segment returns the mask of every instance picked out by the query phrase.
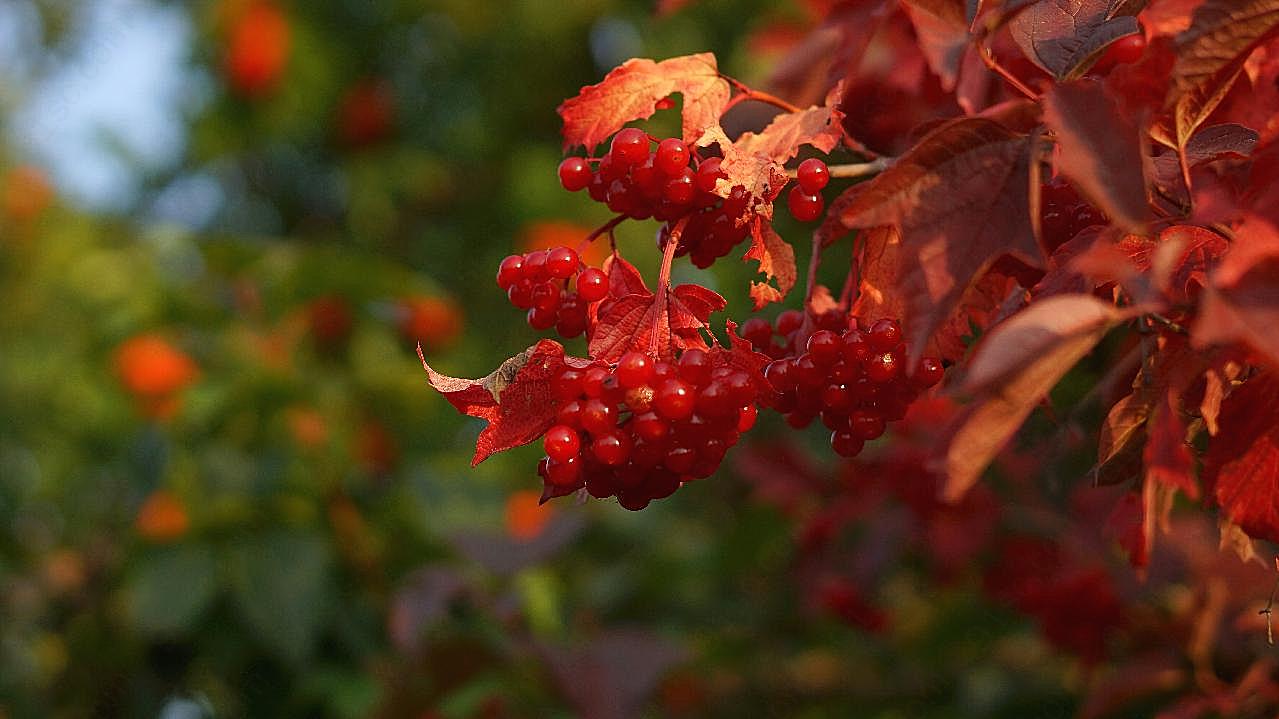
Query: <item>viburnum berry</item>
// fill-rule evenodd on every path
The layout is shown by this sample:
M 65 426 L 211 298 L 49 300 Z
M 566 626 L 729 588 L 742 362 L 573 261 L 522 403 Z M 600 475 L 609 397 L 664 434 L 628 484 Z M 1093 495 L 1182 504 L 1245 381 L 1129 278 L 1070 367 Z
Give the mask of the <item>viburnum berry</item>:
M 607 275 L 597 268 L 588 268 L 578 275 L 576 286 L 578 295 L 589 303 L 604 299 L 608 293 L 608 282 Z
M 1041 186 L 1041 207 L 1040 218 L 1042 238 L 1046 247 L 1050 252 L 1071 239 L 1090 226 L 1107 224 L 1108 220 L 1104 214 L 1081 199 L 1074 187 L 1060 176 L 1047 179 Z
M 828 185 L 830 177 L 828 166 L 822 160 L 815 158 L 809 158 L 800 163 L 797 169 L 797 179 L 799 187 L 806 193 L 816 195 Z
M 611 144 L 609 154 L 615 167 L 627 168 L 642 163 L 648 155 L 649 149 L 649 141 L 647 133 L 637 128 L 624 128 L 615 135 Z
M 690 154 L 687 146 L 678 138 L 666 138 L 659 143 L 654 162 L 654 167 L 662 173 L 668 176 L 674 176 L 680 174 L 688 165 Z
M 788 209 L 795 219 L 802 222 L 809 222 L 818 218 L 824 208 L 824 201 L 820 194 L 806 192 L 801 185 L 796 185 L 789 192 L 787 198 Z
M 555 329 L 561 337 L 570 338 L 582 335 L 587 329 L 589 318 L 588 305 L 606 298 L 608 291 L 608 277 L 599 268 L 583 267 L 577 252 L 569 247 L 560 246 L 506 257 L 499 266 L 496 280 L 499 287 L 506 290 L 508 299 L 515 307 L 526 311 L 526 320 L 530 327 L 539 330 Z
M 561 184 L 567 191 L 576 192 L 586 188 L 591 182 L 593 174 L 588 162 L 584 158 L 576 157 L 568 157 L 562 161 L 558 168 L 558 176 Z

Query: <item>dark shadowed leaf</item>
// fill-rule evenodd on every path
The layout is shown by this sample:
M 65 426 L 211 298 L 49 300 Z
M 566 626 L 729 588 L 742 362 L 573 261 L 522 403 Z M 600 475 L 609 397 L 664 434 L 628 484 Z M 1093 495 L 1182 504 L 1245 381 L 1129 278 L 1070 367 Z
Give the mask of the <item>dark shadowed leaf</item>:
M 904 7 L 913 25 L 922 51 L 930 67 L 940 78 L 943 89 L 950 91 L 954 89 L 961 61 L 970 41 L 968 25 L 962 0 L 905 0 Z
M 1149 217 L 1147 202 L 1143 131 L 1134 123 L 1123 117 L 1100 83 L 1081 81 L 1053 87 L 1044 98 L 1044 122 L 1054 132 L 1061 150 L 1058 160 L 1059 167 L 1082 191 L 1091 204 L 1102 209 L 1119 226 L 1130 231 L 1141 231 Z
M 246 538 L 232 547 L 228 556 L 228 569 L 232 594 L 242 617 L 254 634 L 278 657 L 290 663 L 303 662 L 312 652 L 323 620 L 330 608 L 328 543 L 317 535 L 277 532 Z
M 186 631 L 209 605 L 214 597 L 217 585 L 217 568 L 213 552 L 206 545 L 182 545 L 170 548 L 163 548 L 143 557 L 130 572 L 126 581 L 124 594 L 129 616 L 136 627 L 144 633 L 160 635 L 175 635 Z
M 910 300 L 904 323 L 909 329 L 912 349 L 917 352 L 957 307 L 966 291 L 1000 255 L 1012 254 L 1037 267 L 1042 259 L 1031 229 L 1028 207 L 1028 140 L 985 118 L 966 118 L 947 123 L 922 139 L 915 147 L 874 180 L 843 211 L 841 218 L 848 227 L 867 228 L 895 224 L 901 233 L 897 291 Z
M 716 124 L 730 95 L 730 85 L 719 75 L 714 55 L 710 52 L 673 58 L 658 62 L 647 59 L 632 59 L 611 71 L 601 83 L 583 88 L 579 94 L 561 104 L 557 110 L 564 121 L 563 134 L 566 149 L 579 145 L 591 150 L 630 121 L 648 118 L 655 112 L 655 102 L 677 92 L 683 95 L 683 136 L 686 141 L 696 140 L 707 127 Z
M 1109 44 L 1122 37 L 1140 32 L 1136 18 L 1129 15 L 1112 16 L 1112 8 L 1117 4 L 1112 0 L 1041 0 L 1018 14 L 1009 25 L 1013 38 L 1026 56 L 1060 81 L 1074 78 L 1086 70 L 1088 61 Z
M 544 644 L 539 646 L 540 652 L 546 659 L 557 685 L 579 716 L 585 719 L 629 719 L 638 715 L 664 673 L 687 658 L 687 651 L 677 644 L 640 630 L 611 630 L 583 645 L 567 647 Z
M 1172 392 L 1166 392 L 1156 405 L 1147 430 L 1148 437 L 1143 454 L 1146 482 L 1156 482 L 1183 492 L 1192 500 L 1199 499 L 1199 488 L 1193 475 L 1194 461 L 1186 442 L 1186 426 L 1177 409 L 1176 395 Z
M 1224 400 L 1219 420 L 1222 431 L 1210 441 L 1204 464 L 1205 487 L 1221 507 L 1226 516 L 1251 537 L 1279 543 L 1279 408 L 1279 379 L 1274 372 L 1267 372 L 1251 379 Z
M 1262 219 L 1252 216 L 1236 229 L 1236 240 L 1213 274 L 1203 297 L 1200 314 L 1192 330 L 1192 336 L 1198 345 L 1243 342 L 1264 355 L 1274 366 L 1279 366 L 1279 294 L 1279 231 Z

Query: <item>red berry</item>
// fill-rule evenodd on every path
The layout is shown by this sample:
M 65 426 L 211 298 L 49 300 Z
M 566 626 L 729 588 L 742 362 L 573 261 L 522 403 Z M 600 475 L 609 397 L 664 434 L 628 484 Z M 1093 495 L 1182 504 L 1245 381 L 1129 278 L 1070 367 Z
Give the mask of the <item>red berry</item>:
M 757 317 L 753 317 L 746 320 L 739 329 L 741 336 L 752 343 L 757 349 L 768 346 L 772 337 L 772 326 L 764 319 Z
M 912 378 L 915 385 L 922 388 L 927 388 L 932 387 L 939 383 L 943 378 L 944 374 L 944 369 L 939 359 L 926 357 L 921 359 Z
M 1147 41 L 1144 33 L 1139 33 L 1121 38 L 1110 45 L 1102 59 L 1097 65 L 1129 64 L 1134 63 L 1141 59 L 1147 47 Z
M 546 262 L 548 254 L 545 250 L 537 250 L 526 254 L 524 258 L 523 271 L 524 277 L 533 281 L 541 281 L 547 279 L 546 268 Z
M 646 354 L 635 351 L 625 353 L 619 360 L 614 374 L 623 388 L 634 388 L 646 384 L 653 376 L 653 360 Z
M 650 411 L 635 416 L 631 424 L 631 429 L 636 436 L 650 443 L 657 443 L 665 439 L 670 433 L 669 425 L 654 412 Z
M 551 381 L 552 396 L 565 401 L 577 399 L 582 391 L 583 372 L 574 368 L 566 368 Z
M 559 308 L 560 302 L 560 289 L 550 282 L 545 282 L 533 286 L 531 296 L 533 307 L 542 310 L 553 311 Z
M 799 329 L 803 323 L 804 317 L 803 313 L 797 310 L 786 310 L 779 314 L 775 321 L 776 333 L 784 337 Z
M 821 365 L 831 365 L 839 358 L 842 345 L 841 338 L 833 332 L 826 330 L 819 330 L 810 335 L 806 347 L 807 351 L 814 361 Z
M 883 384 L 894 379 L 900 374 L 900 364 L 895 352 L 885 352 L 871 356 L 865 368 L 866 374 L 872 381 Z
M 545 264 L 546 270 L 551 277 L 559 279 L 567 279 L 577 272 L 579 261 L 577 252 L 571 248 L 565 247 L 557 247 L 549 250 Z
M 579 454 L 580 446 L 579 436 L 573 428 L 563 425 L 556 425 L 548 429 L 543 439 L 543 443 L 546 454 L 553 460 L 563 462 Z
M 830 443 L 832 448 L 835 453 L 843 457 L 851 458 L 857 456 L 862 450 L 864 443 L 863 439 L 849 431 L 843 430 L 837 430 L 832 432 L 830 439 Z
M 649 153 L 649 140 L 647 135 L 643 130 L 636 128 L 624 128 L 615 135 L 610 146 L 610 154 L 615 164 L 624 168 L 643 163 Z
M 850 431 L 856 436 L 864 440 L 872 440 L 881 436 L 885 430 L 885 420 L 879 415 L 861 410 L 857 410 L 852 413 L 849 418 Z
M 659 171 L 668 176 L 673 176 L 681 173 L 688 165 L 690 153 L 687 147 L 680 138 L 666 138 L 659 143 L 655 158 L 654 165 Z
M 800 163 L 797 169 L 797 178 L 799 185 L 805 193 L 816 196 L 829 182 L 830 177 L 828 168 L 824 161 L 817 158 L 809 158 Z
M 627 491 L 618 495 L 618 504 L 629 511 L 639 511 L 645 509 L 651 502 L 650 497 L 645 492 Z
M 552 460 L 547 463 L 545 477 L 549 483 L 562 488 L 580 486 L 581 476 L 581 459 L 577 456 L 572 456 L 563 461 Z
M 682 420 L 687 418 L 692 414 L 695 404 L 695 399 L 692 388 L 686 383 L 677 379 L 668 379 L 656 390 L 653 401 L 653 406 L 658 415 L 664 418 L 672 420 Z
M 561 185 L 567 190 L 574 192 L 582 190 L 590 184 L 593 174 L 588 162 L 584 159 L 579 157 L 568 157 L 562 161 L 558 168 L 558 174 Z
M 695 348 L 684 351 L 678 361 L 679 373 L 681 378 L 696 387 L 704 386 L 710 379 L 712 370 L 709 356 L 705 351 Z
M 581 423 L 583 428 L 594 435 L 600 434 L 612 431 L 616 425 L 616 409 L 611 405 L 598 398 L 593 398 L 588 400 L 583 404 L 581 414 Z
M 887 319 L 879 319 L 871 326 L 868 338 L 869 343 L 872 348 L 880 352 L 886 352 L 896 347 L 901 341 L 901 327 L 895 320 Z
M 818 218 L 824 207 L 824 201 L 820 194 L 806 193 L 801 186 L 797 185 L 792 188 L 787 197 L 787 204 L 790 212 L 795 219 L 801 222 L 809 222 Z
M 572 427 L 579 427 L 583 402 L 576 400 L 572 400 L 560 408 L 556 415 L 556 423 Z
M 508 300 L 516 307 L 520 309 L 530 309 L 533 305 L 533 283 L 527 280 L 520 280 L 508 288 L 507 292 Z
M 780 393 L 786 392 L 795 388 L 796 378 L 792 373 L 792 364 L 790 360 L 782 359 L 771 362 L 765 369 L 765 377 L 774 390 Z
M 687 447 L 675 447 L 667 453 L 664 463 L 667 469 L 677 473 L 685 473 L 691 470 L 697 458 L 695 451 Z
M 522 255 L 512 255 L 505 258 L 500 264 L 496 278 L 497 285 L 504 290 L 508 289 L 520 279 L 524 276 L 522 271 L 524 259 Z
M 615 431 L 602 433 L 594 438 L 591 449 L 595 457 L 604 464 L 612 466 L 617 466 L 625 463 L 631 453 L 632 441 L 626 433 Z
M 737 433 L 743 433 L 751 429 L 756 423 L 758 412 L 757 408 L 752 404 L 743 406 L 739 410 L 736 428 Z
M 721 158 L 713 157 L 702 161 L 696 170 L 696 188 L 704 193 L 714 194 L 718 179 L 726 179 L 728 174 L 721 169 Z
M 533 328 L 540 331 L 549 329 L 555 325 L 557 320 L 557 314 L 555 308 L 551 308 L 533 307 L 527 311 L 526 318 L 528 325 Z
M 696 409 L 699 414 L 705 417 L 725 417 L 734 413 L 738 406 L 732 393 L 726 385 L 718 381 L 713 381 L 699 391 L 696 400 Z
M 662 197 L 666 202 L 676 205 L 686 205 L 692 202 L 695 194 L 694 173 L 690 168 L 685 167 L 682 171 L 669 179 L 663 187 Z
M 587 302 L 594 302 L 604 299 L 608 294 L 608 276 L 600 270 L 594 267 L 583 270 L 577 277 L 576 287 L 578 295 Z
M 588 397 L 599 398 L 603 393 L 603 385 L 610 375 L 608 370 L 599 366 L 593 366 L 588 368 L 583 374 L 582 387 L 582 392 Z
M 871 354 L 871 346 L 864 333 L 856 329 L 849 329 L 842 338 L 843 354 L 846 362 L 855 365 L 868 359 Z
M 853 399 L 853 393 L 846 385 L 838 384 L 829 384 L 821 391 L 821 401 L 823 406 L 827 409 L 833 411 L 839 411 L 846 410 L 851 406 Z

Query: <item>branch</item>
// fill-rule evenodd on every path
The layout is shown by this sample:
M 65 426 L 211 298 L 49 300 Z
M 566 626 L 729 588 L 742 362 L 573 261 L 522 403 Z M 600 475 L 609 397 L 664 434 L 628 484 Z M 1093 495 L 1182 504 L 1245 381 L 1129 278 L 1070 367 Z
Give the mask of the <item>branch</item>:
M 828 165 L 830 178 L 858 178 L 876 175 L 884 171 L 891 163 L 894 158 L 879 158 L 870 162 L 835 165 Z M 787 171 L 787 176 L 792 179 L 797 179 L 797 169 L 791 169 Z
M 755 90 L 735 79 L 727 76 L 721 75 L 721 77 L 731 84 L 740 94 L 731 99 L 725 108 L 725 112 L 735 105 L 743 101 L 752 100 L 765 103 L 791 113 L 798 112 L 802 109 L 776 96 L 766 92 Z
M 658 354 L 658 344 L 659 330 L 657 326 L 665 316 L 671 269 L 674 257 L 684 230 L 689 218 L 685 215 L 671 227 L 671 231 L 664 248 L 662 262 L 657 285 L 657 311 L 654 317 L 654 324 L 650 349 L 650 352 L 655 358 Z
M 576 251 L 580 254 L 592 242 L 607 233 L 611 236 L 613 229 L 623 221 L 627 219 L 627 215 L 621 214 L 613 218 L 603 225 L 594 230 L 578 244 Z
M 999 75 L 1013 87 L 1030 99 L 1036 101 L 1040 99 L 1038 94 L 1029 88 L 1008 70 L 1002 67 L 983 43 L 977 42 L 976 46 L 979 55 L 988 69 Z

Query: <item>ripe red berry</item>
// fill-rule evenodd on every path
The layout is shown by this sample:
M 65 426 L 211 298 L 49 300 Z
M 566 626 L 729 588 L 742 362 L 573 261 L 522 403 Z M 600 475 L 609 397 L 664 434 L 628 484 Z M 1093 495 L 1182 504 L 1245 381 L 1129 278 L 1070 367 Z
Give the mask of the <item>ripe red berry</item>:
M 932 387 L 939 383 L 943 378 L 944 374 L 944 369 L 940 361 L 935 358 L 926 357 L 921 359 L 912 378 L 915 385 L 922 388 L 927 388 Z
M 772 361 L 765 369 L 765 377 L 776 392 L 786 392 L 795 388 L 795 378 L 792 374 L 792 363 L 786 359 Z
M 830 442 L 831 446 L 834 452 L 842 457 L 851 458 L 857 456 L 861 451 L 864 445 L 864 440 L 860 437 L 847 430 L 836 430 L 831 433 Z
M 560 302 L 560 289 L 550 282 L 544 282 L 533 286 L 531 297 L 534 308 L 551 311 L 558 309 Z
M 527 311 L 526 320 L 531 328 L 541 331 L 549 329 L 555 325 L 558 318 L 557 313 L 555 308 L 547 308 L 535 306 Z
M 686 383 L 677 379 L 668 379 L 656 390 L 653 401 L 653 406 L 658 415 L 666 419 L 675 420 L 687 419 L 693 412 L 695 404 L 695 399 L 692 388 Z
M 599 366 L 593 366 L 586 369 L 583 374 L 582 385 L 582 391 L 585 396 L 595 398 L 601 397 L 604 391 L 604 383 L 610 375 L 609 371 L 603 367 Z
M 787 204 L 792 217 L 801 222 L 811 222 L 819 217 L 824 207 L 824 201 L 820 194 L 806 193 L 801 186 L 797 185 L 792 188 L 787 197 Z
M 623 388 L 634 388 L 645 384 L 653 377 L 653 360 L 646 354 L 635 351 L 625 353 L 619 360 L 614 374 Z
M 784 337 L 791 334 L 802 326 L 804 318 L 803 313 L 797 310 L 786 310 L 779 314 L 775 321 L 776 333 Z
M 1127 64 L 1134 63 L 1141 59 L 1147 47 L 1147 41 L 1144 33 L 1139 33 L 1121 38 L 1110 45 L 1102 59 L 1097 65 L 1114 64 Z
M 533 290 L 534 286 L 529 280 L 520 280 L 508 288 L 507 293 L 508 299 L 513 306 L 520 309 L 530 309 L 533 305 Z
M 812 356 L 814 361 L 821 365 L 831 365 L 839 358 L 842 346 L 841 338 L 833 332 L 826 330 L 818 330 L 809 337 L 806 347 L 808 353 Z
M 580 440 L 578 434 L 573 428 L 563 425 L 555 425 L 548 430 L 544 436 L 543 443 L 546 454 L 553 460 L 563 462 L 578 455 L 580 450 Z
M 885 420 L 879 415 L 869 412 L 859 410 L 853 412 L 849 418 L 849 427 L 853 435 L 867 441 L 875 439 L 882 435 L 885 430 Z
M 561 184 L 566 190 L 574 192 L 582 190 L 590 184 L 593 174 L 588 162 L 584 158 L 576 157 L 568 157 L 563 160 L 558 168 L 558 176 Z
M 739 433 L 743 433 L 749 430 L 755 425 L 758 414 L 757 408 L 752 403 L 739 408 L 738 419 L 736 430 Z
M 884 352 L 871 356 L 865 366 L 866 375 L 873 381 L 879 383 L 890 382 L 900 374 L 900 364 L 897 354 L 893 352 Z
M 587 302 L 594 302 L 604 299 L 608 294 L 608 276 L 600 270 L 592 267 L 584 270 L 577 276 L 576 287 L 578 295 Z
M 682 379 L 694 386 L 703 386 L 710 380 L 712 369 L 709 356 L 702 350 L 693 348 L 684 351 L 678 361 L 679 374 Z
M 583 372 L 574 368 L 566 368 L 558 375 L 552 379 L 551 386 L 553 396 L 557 399 L 566 401 L 576 399 L 581 395 L 582 389 Z
M 666 202 L 676 205 L 686 205 L 692 202 L 695 194 L 694 173 L 690 168 L 685 167 L 682 171 L 670 178 L 663 187 L 662 196 Z
M 510 255 L 503 260 L 499 266 L 498 272 L 496 278 L 497 285 L 504 290 L 508 289 L 520 279 L 523 275 L 522 271 L 524 259 L 522 255 Z
M 552 460 L 547 463 L 545 476 L 548 482 L 558 487 L 569 488 L 580 485 L 582 464 L 579 456 L 572 456 L 563 461 Z
M 659 143 L 655 158 L 654 165 L 659 171 L 668 176 L 673 176 L 682 172 L 688 165 L 690 154 L 688 147 L 678 138 L 666 138 Z
M 752 343 L 757 349 L 767 347 L 771 341 L 773 330 L 772 326 L 764 319 L 757 317 L 753 317 L 748 319 L 740 326 L 739 331 L 742 337 Z
M 702 161 L 696 171 L 696 188 L 704 193 L 714 194 L 718 179 L 726 179 L 728 174 L 721 169 L 721 158 L 713 157 Z
M 524 278 L 537 282 L 547 279 L 546 268 L 546 262 L 548 254 L 545 250 L 536 250 L 525 255 L 522 271 Z
M 593 398 L 588 400 L 583 404 L 581 414 L 581 423 L 583 428 L 594 435 L 601 434 L 613 430 L 616 425 L 616 410 L 613 406 L 598 398 Z
M 616 466 L 625 463 L 631 452 L 633 443 L 628 434 L 618 431 L 609 431 L 598 435 L 593 440 L 591 449 L 595 457 L 604 464 L 611 466 Z
M 632 430 L 636 436 L 648 442 L 655 443 L 665 439 L 670 433 L 670 426 L 654 412 L 650 411 L 635 416 L 631 423 Z
M 877 351 L 884 352 L 895 348 L 901 341 L 901 327 L 895 320 L 887 319 L 879 319 L 871 326 L 868 338 L 871 347 Z
M 647 134 L 643 130 L 636 128 L 624 128 L 615 135 L 610 146 L 610 155 L 615 165 L 625 168 L 642 163 L 647 157 L 649 153 L 649 142 Z
M 579 260 L 577 252 L 571 248 L 561 246 L 551 249 L 548 253 L 545 265 L 546 270 L 551 277 L 559 279 L 567 279 L 573 276 L 578 268 Z
M 816 196 L 829 182 L 830 177 L 828 168 L 824 161 L 817 158 L 809 158 L 800 163 L 797 169 L 797 178 L 799 185 L 805 193 Z

